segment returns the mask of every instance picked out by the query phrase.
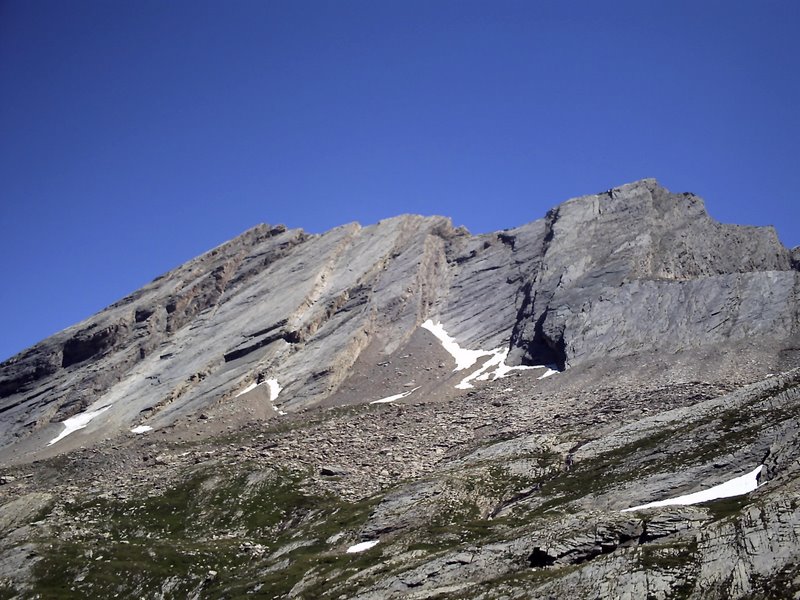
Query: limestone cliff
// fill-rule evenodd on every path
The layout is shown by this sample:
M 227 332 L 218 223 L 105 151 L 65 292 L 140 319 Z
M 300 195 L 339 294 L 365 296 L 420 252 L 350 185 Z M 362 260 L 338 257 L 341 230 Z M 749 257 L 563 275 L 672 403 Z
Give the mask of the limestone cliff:
M 501 232 L 473 235 L 442 217 L 401 216 L 364 227 L 350 223 L 317 236 L 282 226 L 261 225 L 162 276 L 84 322 L 56 334 L 0 365 L 0 597 L 119 597 L 420 598 L 787 598 L 800 591 L 800 521 L 795 517 L 799 444 L 800 275 L 797 251 L 784 248 L 773 229 L 720 224 L 710 218 L 698 196 L 672 193 L 649 179 L 568 201 L 531 223 Z M 699 492 L 757 469 L 760 486 L 728 500 L 621 512 L 627 508 Z
M 35 436 L 28 448 L 42 445 L 41 430 L 51 436 L 53 424 L 87 409 L 111 405 L 101 435 L 107 436 L 144 418 L 156 428 L 199 413 L 210 404 L 230 398 L 253 381 L 274 376 L 283 386 L 280 409 L 290 411 L 318 404 L 340 387 L 368 345 L 387 355 L 405 343 L 424 320 L 434 317 L 467 348 L 509 348 L 512 364 L 557 364 L 561 370 L 587 361 L 657 350 L 668 353 L 755 337 L 769 346 L 798 332 L 798 277 L 789 251 L 781 245 L 773 229 L 722 225 L 709 218 L 700 199 L 690 194 L 672 194 L 648 179 L 599 194 L 573 199 L 551 210 L 544 219 L 500 233 L 473 236 L 440 217 L 400 216 L 365 228 L 353 223 L 318 235 L 262 225 L 161 277 L 93 317 L 46 340 L 0 366 L 0 430 L 4 446 Z

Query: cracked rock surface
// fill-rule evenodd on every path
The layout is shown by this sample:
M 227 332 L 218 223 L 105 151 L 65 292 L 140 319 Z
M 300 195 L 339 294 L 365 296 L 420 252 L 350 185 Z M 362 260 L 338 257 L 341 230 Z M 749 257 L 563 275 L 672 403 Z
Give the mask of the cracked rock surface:
M 649 179 L 568 201 L 537 221 L 506 231 L 476 236 L 440 217 L 405 215 L 365 227 L 352 223 L 319 235 L 263 224 L 166 274 L 89 319 L 51 337 L 0 365 L 0 598 L 414 598 L 800 598 L 798 476 L 800 465 L 800 348 L 797 251 L 783 248 L 772 229 L 719 224 L 709 217 L 698 196 L 670 192 Z M 621 512 L 626 508 L 697 493 L 762 467 L 755 490 L 707 502 Z M 430 320 L 440 324 L 462 349 L 485 351 L 463 371 L 439 339 L 420 324 Z M 504 378 L 467 378 L 507 351 Z

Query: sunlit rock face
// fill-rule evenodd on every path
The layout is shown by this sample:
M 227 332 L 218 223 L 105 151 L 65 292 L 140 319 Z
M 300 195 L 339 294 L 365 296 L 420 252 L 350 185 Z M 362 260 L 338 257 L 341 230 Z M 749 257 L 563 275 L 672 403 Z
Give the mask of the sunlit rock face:
M 319 235 L 263 224 L 162 276 L 89 319 L 51 337 L 0 365 L 0 535 L 0 590 L 45 597 L 59 586 L 45 572 L 59 574 L 85 598 L 119 593 L 149 597 L 266 594 L 270 597 L 391 598 L 395 597 L 522 598 L 557 597 L 757 597 L 774 577 L 790 592 L 800 591 L 795 511 L 798 416 L 798 253 L 782 247 L 773 229 L 720 224 L 708 216 L 698 196 L 671 193 L 652 180 L 566 201 L 531 223 L 500 232 L 473 235 L 442 217 L 400 216 L 367 226 L 348 224 Z M 105 553 L 134 570 L 113 584 L 73 558 L 92 535 L 109 542 Z M 18 549 L 38 539 L 62 548 L 63 565 Z M 159 579 L 156 568 L 134 571 L 146 562 L 184 565 L 188 571 Z M 177 535 L 169 557 L 148 541 Z M 234 550 L 220 540 L 244 539 Z
M 84 428 L 83 435 L 107 436 L 145 418 L 152 427 L 166 426 L 269 378 L 279 382 L 283 392 L 275 407 L 287 412 L 319 404 L 342 387 L 367 349 L 387 357 L 406 344 L 424 321 L 431 319 L 467 353 L 494 357 L 500 367 L 548 365 L 561 370 L 588 362 L 653 351 L 671 353 L 744 339 L 770 345 L 797 332 L 797 278 L 790 252 L 780 244 L 773 229 L 718 224 L 706 214 L 702 201 L 692 194 L 672 194 L 652 180 L 643 180 L 601 194 L 572 199 L 552 209 L 543 219 L 502 232 L 473 236 L 441 217 L 400 216 L 366 227 L 351 223 L 320 235 L 262 225 L 166 274 L 93 317 L 46 340 L 0 366 L 2 445 L 13 445 L 77 414 L 111 406 L 109 413 Z M 370 390 L 357 390 L 356 401 L 374 400 Z

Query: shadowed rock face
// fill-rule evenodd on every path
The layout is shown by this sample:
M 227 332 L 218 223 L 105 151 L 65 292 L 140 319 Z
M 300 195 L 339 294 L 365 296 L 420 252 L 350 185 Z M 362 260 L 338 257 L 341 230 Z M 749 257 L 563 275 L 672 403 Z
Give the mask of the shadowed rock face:
M 404 345 L 425 319 L 439 320 L 465 348 L 508 348 L 510 364 L 556 364 L 562 369 L 596 360 L 653 351 L 670 353 L 749 338 L 773 346 L 797 332 L 798 275 L 792 253 L 781 245 L 773 229 L 718 224 L 708 216 L 700 199 L 690 194 L 672 194 L 652 180 L 644 180 L 599 194 L 570 200 L 551 210 L 543 219 L 503 232 L 473 236 L 440 217 L 400 216 L 365 228 L 352 223 L 318 235 L 262 225 L 162 276 L 88 320 L 55 335 L 0 365 L 0 431 L 5 447 L 92 406 L 114 406 L 102 435 L 109 435 L 145 416 L 156 426 L 174 423 L 233 395 L 250 383 L 274 376 L 283 386 L 280 408 L 290 411 L 319 404 L 340 388 L 368 347 L 388 356 Z

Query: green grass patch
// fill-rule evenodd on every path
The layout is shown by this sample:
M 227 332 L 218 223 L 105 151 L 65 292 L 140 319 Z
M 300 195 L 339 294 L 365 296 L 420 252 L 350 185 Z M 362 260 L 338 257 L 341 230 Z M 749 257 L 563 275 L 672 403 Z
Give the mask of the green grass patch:
M 658 544 L 650 543 L 640 546 L 639 559 L 640 564 L 646 569 L 651 570 L 671 570 L 680 569 L 695 562 L 697 555 L 697 542 L 693 540 L 682 543 Z
M 0 600 L 10 600 L 16 598 L 21 598 L 20 593 L 11 583 L 7 582 L 0 582 Z
M 324 542 L 333 534 L 349 531 L 351 540 L 367 519 L 378 498 L 351 504 L 331 495 L 315 496 L 303 492 L 303 476 L 279 470 L 263 471 L 244 470 L 224 476 L 203 468 L 189 473 L 185 479 L 155 495 L 126 499 L 86 498 L 68 507 L 67 524 L 54 525 L 55 537 L 38 540 L 42 559 L 34 568 L 35 592 L 46 598 L 127 597 L 154 597 L 167 591 L 166 597 L 187 597 L 199 593 L 202 598 L 279 597 L 289 591 L 311 571 L 319 574 L 313 597 L 317 597 L 340 578 L 374 563 L 374 551 L 350 556 Z M 255 554 L 241 543 L 245 541 L 263 546 L 266 551 Z M 279 557 L 269 558 L 276 550 L 290 548 Z M 287 545 L 300 541 L 306 544 L 293 549 Z M 217 571 L 217 577 L 206 578 L 209 570 Z
M 709 502 L 703 504 L 709 511 L 714 521 L 716 521 L 741 514 L 742 509 L 750 504 L 751 500 L 748 494 L 720 499 Z

